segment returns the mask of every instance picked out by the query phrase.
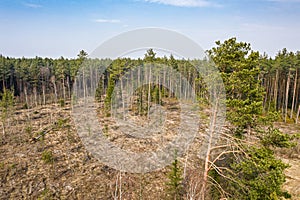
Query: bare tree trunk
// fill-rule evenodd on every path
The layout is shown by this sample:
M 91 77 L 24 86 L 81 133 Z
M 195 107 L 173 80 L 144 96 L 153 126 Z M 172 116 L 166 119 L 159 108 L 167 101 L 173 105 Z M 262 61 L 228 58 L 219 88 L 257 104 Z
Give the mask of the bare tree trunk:
M 159 74 L 158 81 L 158 93 L 159 91 L 158 104 L 161 105 L 162 105 L 162 92 L 161 89 L 162 89 L 161 85 L 162 87 L 161 78 Z
M 82 76 L 82 81 L 83 87 L 84 97 L 84 101 L 86 101 L 86 86 L 85 79 L 85 75 L 84 70 L 85 70 L 83 67 Z
M 276 72 L 274 84 L 274 104 L 276 110 L 277 108 L 277 103 L 278 89 L 278 80 L 279 72 L 277 68 L 276 71 Z
M 148 112 L 147 114 L 148 118 L 149 121 L 150 117 L 150 108 L 151 94 L 151 67 L 150 65 L 149 71 L 149 75 L 148 78 L 149 76 L 148 81 L 149 84 L 148 89 Z
M 201 188 L 201 200 L 205 200 L 205 195 L 208 181 L 209 169 L 209 165 L 211 162 L 210 160 L 212 147 L 212 143 L 214 135 L 215 130 L 215 126 L 217 118 L 218 106 L 218 98 L 215 100 L 217 101 L 215 105 L 216 105 L 216 107 L 212 114 L 212 123 L 210 127 L 208 140 L 207 147 L 207 151 L 206 153 L 204 167 L 203 180 Z
M 269 84 L 272 84 L 268 82 L 272 82 L 268 80 L 270 79 L 267 80 L 269 81 L 265 81 L 265 83 L 261 86 L 267 89 L 266 90 L 266 91 L 263 103 L 263 109 L 265 110 L 268 99 L 268 97 L 270 93 L 269 90 L 270 92 Z M 270 104 L 270 98 L 269 100 L 269 106 Z
M 189 67 L 188 70 L 188 77 L 186 83 L 187 81 L 187 87 L 186 88 L 188 88 L 189 86 L 191 74 L 191 71 Z M 187 91 L 187 100 L 190 96 L 190 93 L 188 92 L 191 92 L 187 89 L 186 89 Z
M 126 117 L 125 116 L 125 103 L 123 91 L 123 79 L 120 80 L 121 91 L 120 91 L 122 102 L 122 109 L 123 115 L 123 119 L 124 121 Z
M 134 80 L 133 76 L 133 72 L 131 72 L 131 90 L 134 94 L 134 84 L 133 80 Z M 131 100 L 129 101 L 131 101 L 130 106 L 131 111 L 133 108 L 133 102 L 132 104 L 133 100 L 132 99 L 134 95 L 133 94 L 131 98 L 130 96 Z M 138 82 L 137 89 L 139 87 L 139 83 Z
M 23 94 L 23 90 L 22 86 L 23 82 L 21 78 L 19 81 L 18 87 L 20 92 L 20 102 L 23 102 L 24 101 L 23 96 L 22 92 Z
M 292 104 L 290 118 L 292 119 L 293 118 L 294 106 L 295 99 L 296 93 L 297 84 L 298 72 L 297 67 L 296 70 L 294 81 L 293 95 L 292 100 Z
M 163 88 L 164 86 L 163 91 L 162 97 L 165 97 L 165 93 L 166 83 L 166 70 L 164 66 L 163 82 Z
M 184 87 L 185 89 L 184 94 L 186 100 L 187 98 L 187 89 L 185 88 L 188 88 L 186 84 Z M 187 69 L 185 65 L 184 71 L 185 75 L 187 73 Z M 186 78 L 186 77 L 185 76 L 185 78 Z M 186 80 L 186 82 L 187 82 L 187 81 Z
M 119 180 L 119 200 L 122 200 L 122 173 L 120 170 L 119 175 L 120 173 Z
M 270 88 L 271 86 L 270 91 L 270 92 L 268 96 L 269 96 L 268 109 L 269 112 L 271 104 L 272 99 L 272 95 L 274 92 L 274 85 L 272 85 L 272 80 L 271 76 L 269 81 L 270 85 Z
M 65 85 L 65 81 L 63 77 L 62 79 L 63 93 L 63 99 L 66 100 L 66 96 Z
M 289 70 L 287 80 L 286 88 L 285 101 L 285 115 L 284 120 L 286 123 L 287 117 L 288 111 L 287 113 L 288 105 L 289 90 L 290 80 L 290 68 Z
M 27 107 L 29 107 L 28 98 L 28 96 L 26 83 L 25 81 L 24 88 L 25 100 Z
M 144 88 L 140 88 L 141 76 L 141 67 L 138 67 L 138 87 L 137 85 L 138 90 L 136 91 L 140 92 L 138 94 L 139 101 L 138 102 L 138 113 L 140 117 L 142 113 L 142 94 L 143 90 L 142 89 Z
M 181 86 L 182 82 L 182 76 L 181 78 L 182 75 L 180 71 L 179 73 L 179 77 L 180 75 L 179 80 L 179 99 L 183 98 L 182 97 L 181 95 L 182 93 L 182 84 Z M 195 89 L 195 88 L 194 87 L 194 89 Z
M 94 90 L 95 92 L 94 87 L 94 82 L 95 80 L 93 76 L 93 69 L 91 65 L 90 68 L 90 94 L 93 94 Z
M 42 89 L 43 99 L 43 105 L 46 105 L 46 101 L 45 92 L 45 84 L 43 81 L 42 85 Z
M 5 126 L 5 122 L 3 120 L 2 122 L 2 126 L 3 130 L 2 128 L 3 137 L 5 137 L 6 133 L 5 135 L 6 132 L 4 131 L 6 130 Z
M 55 97 L 55 103 L 57 103 L 57 97 L 58 99 L 57 92 L 57 88 L 55 78 L 55 76 L 52 76 L 51 79 L 52 85 L 53 83 Z
M 169 88 L 168 86 L 169 90 L 169 98 L 173 97 L 172 96 L 172 89 L 171 91 L 172 85 L 172 79 L 171 75 L 173 70 L 171 69 L 173 68 L 170 68 L 169 81 Z
M 34 101 L 36 108 L 38 104 L 37 101 L 37 86 L 34 86 L 33 90 L 34 96 Z
M 297 83 L 298 81 L 297 85 L 296 94 L 295 104 L 294 108 L 297 109 L 298 107 L 299 105 L 300 107 L 300 77 L 298 76 L 299 77 Z
M 67 76 L 67 80 L 68 94 L 68 99 L 72 98 L 71 97 L 71 92 L 70 89 L 71 91 L 70 84 L 70 80 L 69 76 Z
M 121 200 L 122 198 L 122 172 L 120 171 L 117 175 L 115 183 L 115 189 L 113 193 L 112 194 L 114 200 Z
M 299 105 L 296 117 L 296 124 L 298 124 L 298 122 L 300 111 L 300 105 Z

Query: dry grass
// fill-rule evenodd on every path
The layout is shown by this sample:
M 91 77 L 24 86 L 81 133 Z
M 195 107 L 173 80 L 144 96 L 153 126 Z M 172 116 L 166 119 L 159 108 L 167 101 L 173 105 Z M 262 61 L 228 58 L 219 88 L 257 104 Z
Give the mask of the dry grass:
M 169 168 L 145 174 L 135 174 L 121 173 L 103 164 L 94 158 L 85 148 L 77 134 L 75 128 L 71 115 L 70 105 L 66 102 L 65 108 L 55 104 L 29 109 L 17 108 L 11 118 L 11 126 L 7 128 L 6 136 L 2 135 L 2 130 L 0 130 L 0 199 L 112 199 L 120 194 L 120 177 L 121 175 L 122 195 L 122 199 L 164 199 L 166 195 L 165 183 L 167 182 L 167 175 Z M 281 157 L 292 166 L 286 170 L 287 177 L 287 181 L 284 187 L 292 194 L 294 199 L 300 199 L 300 169 L 299 148 L 300 144 L 291 150 L 293 156 L 289 156 L 288 152 L 281 152 Z M 201 162 L 195 153 L 201 144 L 201 137 L 195 137 L 195 143 L 190 148 L 188 152 L 188 157 L 180 158 L 181 163 L 186 163 L 187 179 L 193 180 L 187 183 L 189 190 L 197 189 L 193 178 L 197 177 L 199 166 L 201 166 Z M 140 150 L 135 146 L 128 145 L 133 139 L 118 135 L 118 129 L 115 128 L 113 123 L 107 123 L 108 134 L 108 139 L 115 138 L 116 145 L 128 140 L 126 148 Z M 278 124 L 276 125 L 286 132 L 294 133 L 300 130 L 299 127 L 295 127 L 290 125 Z M 176 123 L 177 119 L 175 114 L 166 126 L 171 131 L 172 120 Z M 189 177 L 189 171 L 196 172 L 195 177 L 192 172 Z M 51 156 L 47 154 L 42 152 L 51 152 Z M 149 145 L 143 143 L 145 148 Z M 154 144 L 151 148 L 157 148 Z M 38 138 L 36 141 L 32 138 Z M 167 134 L 166 137 L 172 136 Z

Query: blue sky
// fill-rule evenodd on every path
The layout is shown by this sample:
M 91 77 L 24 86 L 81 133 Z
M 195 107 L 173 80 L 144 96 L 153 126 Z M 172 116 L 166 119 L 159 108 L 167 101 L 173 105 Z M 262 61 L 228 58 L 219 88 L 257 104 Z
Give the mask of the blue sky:
M 159 27 L 177 31 L 189 37 L 205 49 L 210 49 L 216 40 L 222 41 L 231 37 L 237 37 L 239 41 L 245 41 L 251 43 L 253 49 L 274 56 L 281 49 L 285 47 L 291 51 L 300 50 L 300 0 L 182 0 L 72 0 L 68 1 L 58 0 L 0 0 L 0 55 L 19 57 L 23 56 L 28 57 L 40 56 L 45 57 L 75 57 L 81 49 L 91 52 L 104 41 L 122 32 L 145 27 Z

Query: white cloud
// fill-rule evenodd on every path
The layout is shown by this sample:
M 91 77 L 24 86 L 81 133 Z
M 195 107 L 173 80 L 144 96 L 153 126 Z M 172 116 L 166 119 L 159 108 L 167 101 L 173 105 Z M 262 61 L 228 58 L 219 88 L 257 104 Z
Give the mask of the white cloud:
M 97 19 L 93 21 L 96 21 L 94 22 L 103 23 L 121 23 L 121 21 L 117 19 Z
M 24 6 L 32 8 L 40 8 L 43 6 L 39 4 L 27 3 L 23 3 Z
M 215 3 L 210 2 L 206 0 L 144 0 L 144 1 L 152 3 L 158 3 L 160 4 L 169 5 L 181 7 L 204 7 L 221 6 Z

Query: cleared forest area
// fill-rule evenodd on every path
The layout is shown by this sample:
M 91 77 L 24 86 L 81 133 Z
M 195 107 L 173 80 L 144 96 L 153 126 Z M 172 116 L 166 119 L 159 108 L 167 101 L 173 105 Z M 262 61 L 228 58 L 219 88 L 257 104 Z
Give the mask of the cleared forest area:
M 211 58 L 207 60 L 187 60 L 170 57 L 157 57 L 155 52 L 150 48 L 142 59 L 120 58 L 115 60 L 105 59 L 90 59 L 85 51 L 81 51 L 76 59 L 26 58 L 16 58 L 0 57 L 0 80 L 1 102 L 0 171 L 1 181 L 0 198 L 5 199 L 201 199 L 300 199 L 299 177 L 300 148 L 299 140 L 300 84 L 300 52 L 279 51 L 275 58 L 270 58 L 252 50 L 250 45 L 232 38 L 222 42 L 216 42 L 216 46 L 207 52 Z M 190 85 L 194 92 L 198 105 L 190 110 L 199 109 L 199 125 L 197 134 L 187 150 L 181 155 L 171 151 L 174 156 L 172 163 L 168 166 L 152 172 L 139 174 L 118 171 L 98 161 L 86 148 L 76 131 L 76 124 L 72 116 L 73 104 L 80 95 L 84 101 L 90 96 L 95 97 L 95 106 L 104 137 L 110 142 L 123 149 L 136 152 L 154 151 L 173 139 L 181 121 L 180 114 L 184 108 L 180 106 L 180 99 L 186 100 L 191 96 Z M 217 92 L 213 93 L 206 81 L 215 77 L 198 73 L 197 67 L 210 66 L 214 62 L 223 80 L 226 97 L 226 123 L 219 131 L 215 122 L 218 117 L 219 101 L 210 101 L 214 95 L 219 99 Z M 128 117 L 141 127 L 145 127 L 142 133 L 155 132 L 152 138 L 142 138 L 126 122 Z M 124 87 L 133 90 L 130 105 L 125 104 L 126 94 Z M 217 144 L 210 140 L 217 130 L 219 135 Z M 124 121 L 122 125 L 118 124 L 113 120 L 117 116 Z M 169 71 L 178 73 L 178 79 L 163 66 L 169 66 Z M 134 77 L 130 74 L 134 69 L 138 76 Z M 204 148 L 203 157 L 199 156 L 199 151 Z M 164 110 L 163 114 L 157 113 L 155 109 Z M 116 94 L 120 95 L 118 101 L 114 102 Z M 136 86 L 131 82 L 136 77 Z M 161 123 L 163 128 L 156 129 Z M 154 127 L 148 128 L 149 122 Z M 149 63 L 156 67 L 151 68 Z

